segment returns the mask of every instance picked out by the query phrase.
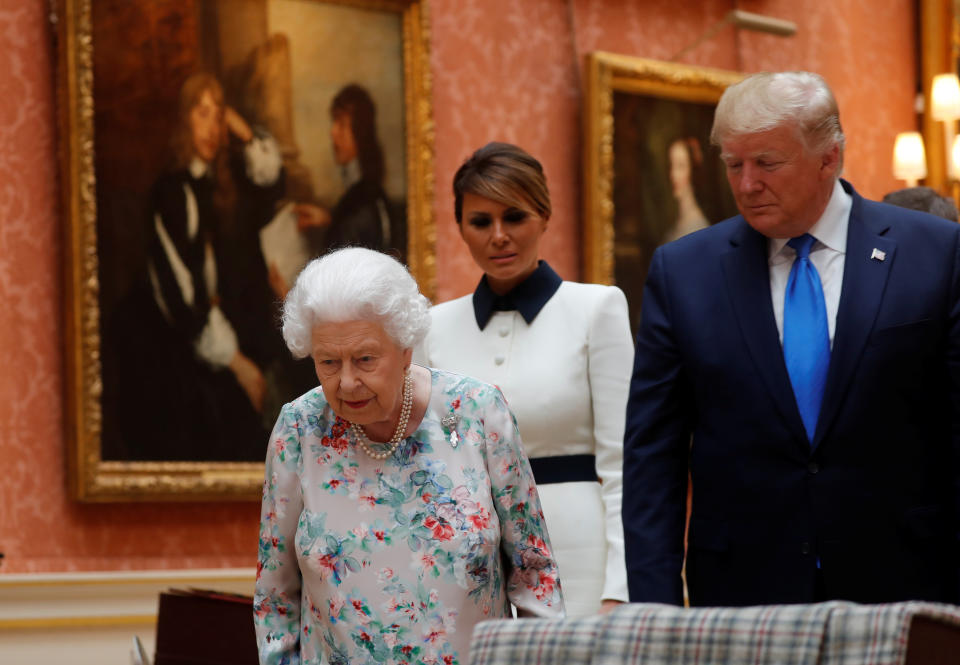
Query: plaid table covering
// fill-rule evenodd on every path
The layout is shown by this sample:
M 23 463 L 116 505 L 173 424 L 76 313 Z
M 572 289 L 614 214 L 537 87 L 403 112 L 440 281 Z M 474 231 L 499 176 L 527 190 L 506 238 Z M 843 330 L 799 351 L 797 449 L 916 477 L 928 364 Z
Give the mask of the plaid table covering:
M 880 605 L 861 605 L 837 601 L 817 604 L 766 606 L 742 608 L 706 608 L 686 609 L 660 604 L 628 604 L 607 615 L 560 620 L 525 619 L 483 622 L 476 627 L 470 647 L 470 665 L 629 665 L 668 663 L 672 665 L 904 665 L 911 619 L 922 615 L 960 626 L 960 607 L 922 602 L 911 602 Z

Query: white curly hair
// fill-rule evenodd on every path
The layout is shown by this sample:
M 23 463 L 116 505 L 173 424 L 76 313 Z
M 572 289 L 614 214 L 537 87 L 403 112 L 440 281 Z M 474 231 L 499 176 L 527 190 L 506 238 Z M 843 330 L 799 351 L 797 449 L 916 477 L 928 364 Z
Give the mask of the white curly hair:
M 372 320 L 382 325 L 388 336 L 402 349 L 411 349 L 423 340 L 430 327 L 429 302 L 419 291 L 417 284 L 404 265 L 390 256 L 370 249 L 352 247 L 334 251 L 312 261 L 302 270 L 284 302 L 282 331 L 285 342 L 295 358 L 311 356 L 313 327 L 322 323 Z

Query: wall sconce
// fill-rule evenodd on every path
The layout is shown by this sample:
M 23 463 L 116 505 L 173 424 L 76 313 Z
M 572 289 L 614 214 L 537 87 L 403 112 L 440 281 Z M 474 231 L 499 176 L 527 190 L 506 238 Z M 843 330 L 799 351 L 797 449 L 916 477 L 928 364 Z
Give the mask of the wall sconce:
M 948 171 L 949 177 L 953 180 L 960 180 L 960 136 L 955 136 L 953 142 L 949 157 Z
M 960 82 L 956 74 L 948 73 L 935 76 L 932 83 L 932 105 L 931 112 L 934 119 L 940 121 L 954 120 L 960 117 Z
M 675 54 L 670 60 L 675 61 L 704 42 L 711 38 L 727 25 L 732 25 L 737 29 L 742 29 L 787 37 L 795 34 L 798 26 L 794 22 L 745 11 L 735 9 L 728 12 L 723 19 L 711 27 L 693 42 Z
M 894 149 L 893 169 L 895 178 L 905 180 L 908 187 L 913 187 L 917 185 L 919 180 L 927 176 L 926 156 L 922 137 L 919 132 L 912 131 L 899 133 L 896 138 Z
M 945 155 L 948 166 L 948 173 L 950 178 L 955 180 L 959 178 L 954 158 L 956 131 L 955 123 L 960 116 L 960 81 L 955 73 L 934 75 L 931 91 L 931 117 L 936 121 L 944 122 Z

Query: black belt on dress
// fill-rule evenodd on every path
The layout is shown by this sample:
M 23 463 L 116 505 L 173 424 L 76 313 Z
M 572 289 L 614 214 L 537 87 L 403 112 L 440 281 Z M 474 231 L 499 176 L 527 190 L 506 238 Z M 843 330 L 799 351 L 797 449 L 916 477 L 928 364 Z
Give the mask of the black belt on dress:
M 595 455 L 587 454 L 571 455 L 539 457 L 529 459 L 536 483 L 541 485 L 546 484 L 568 482 L 597 482 Z

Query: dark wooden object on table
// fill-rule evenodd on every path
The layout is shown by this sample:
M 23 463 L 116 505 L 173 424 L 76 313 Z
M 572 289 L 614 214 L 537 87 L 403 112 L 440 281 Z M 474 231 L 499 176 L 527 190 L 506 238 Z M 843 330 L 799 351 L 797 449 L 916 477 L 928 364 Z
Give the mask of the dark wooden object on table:
M 174 590 L 160 594 L 159 603 L 156 651 L 153 665 L 257 665 L 258 657 L 253 620 L 253 597 L 205 590 Z
M 909 633 L 905 665 L 954 665 L 960 661 L 960 626 L 948 623 L 926 616 L 915 616 L 912 621 Z

